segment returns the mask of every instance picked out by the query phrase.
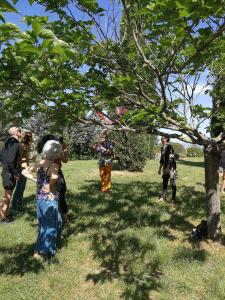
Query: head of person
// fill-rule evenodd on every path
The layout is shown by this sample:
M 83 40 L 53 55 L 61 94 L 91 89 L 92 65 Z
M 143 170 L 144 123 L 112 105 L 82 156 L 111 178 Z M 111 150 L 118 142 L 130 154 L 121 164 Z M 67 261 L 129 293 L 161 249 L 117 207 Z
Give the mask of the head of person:
M 100 138 L 100 142 L 103 143 L 108 141 L 108 136 L 106 135 L 101 135 Z
M 50 140 L 45 143 L 45 144 L 42 151 L 42 155 L 43 159 L 46 159 L 54 161 L 55 160 L 60 158 L 62 154 L 62 144 L 61 146 L 60 142 L 54 140 Z
M 26 132 L 22 132 L 20 139 L 20 143 L 25 144 L 23 145 L 30 146 L 32 144 L 33 140 L 33 136 L 31 132 L 29 131 L 24 131 Z
M 10 136 L 15 138 L 18 139 L 21 137 L 21 129 L 17 127 L 11 127 L 8 131 L 8 132 Z
M 162 136 L 161 139 L 162 144 L 166 144 L 169 143 L 170 140 L 168 136 Z
M 37 153 L 40 154 L 42 153 L 43 148 L 47 141 L 51 140 L 55 140 L 56 139 L 54 135 L 50 134 L 45 134 L 47 135 L 42 136 L 40 140 L 38 141 L 37 148 Z

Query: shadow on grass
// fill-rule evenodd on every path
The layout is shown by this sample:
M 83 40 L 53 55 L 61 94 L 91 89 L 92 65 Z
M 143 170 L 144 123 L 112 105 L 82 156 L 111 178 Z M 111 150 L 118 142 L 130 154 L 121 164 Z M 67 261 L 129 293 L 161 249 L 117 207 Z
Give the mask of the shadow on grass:
M 32 227 L 36 227 L 38 232 L 37 218 L 36 211 L 36 201 L 35 203 L 36 195 L 34 194 L 27 197 L 25 198 L 25 202 L 26 204 L 23 210 L 25 210 L 17 217 L 20 218 L 24 218 Z M 62 231 L 61 239 L 59 239 L 58 244 L 58 248 L 60 249 L 64 247 L 65 246 L 67 246 L 70 235 L 74 235 L 74 226 L 72 225 L 74 220 L 74 214 L 75 215 L 77 211 L 76 207 L 76 203 L 74 203 L 74 194 L 73 194 L 69 192 L 67 194 L 67 201 L 73 203 L 73 215 L 71 216 L 70 216 L 72 223 L 71 221 L 71 226 L 63 226 Z
M 0 274 L 11 275 L 18 275 L 22 276 L 27 273 L 33 272 L 34 273 L 39 273 L 42 269 L 43 271 L 44 267 L 42 263 L 34 259 L 33 258 L 33 250 L 34 246 L 32 243 L 32 245 L 21 243 L 22 244 L 18 244 L 11 248 L 0 246 L 0 252 L 3 257 L 2 261 L 0 264 Z
M 184 160 L 180 160 L 179 159 L 178 164 L 182 164 L 187 166 L 200 167 L 204 167 L 204 161 L 200 162 L 202 161 L 192 161 Z
M 163 257 L 159 256 L 160 239 L 172 241 L 177 238 L 173 233 L 173 228 L 189 236 L 194 225 L 187 220 L 191 216 L 199 219 L 205 215 L 204 206 L 204 192 L 195 192 L 191 189 L 183 186 L 178 189 L 178 200 L 176 206 L 157 200 L 161 189 L 161 183 L 151 182 L 132 181 L 132 183 L 113 183 L 113 190 L 111 196 L 99 192 L 99 182 L 90 180 L 85 182 L 77 194 L 72 193 L 68 189 L 67 198 L 68 204 L 74 215 L 72 222 L 63 232 L 63 238 L 60 243 L 61 248 L 68 244 L 69 239 L 81 232 L 85 232 L 90 239 L 94 256 L 100 263 L 101 267 L 100 271 L 87 274 L 86 279 L 95 283 L 110 281 L 117 278 L 123 282 L 125 287 L 122 299 L 149 299 L 150 290 L 159 290 L 161 286 L 161 277 L 163 273 Z M 7 255 L 0 267 L 0 272 L 7 274 L 23 274 L 27 272 L 40 272 L 41 266 L 37 262 L 33 262 L 32 257 L 33 245 L 18 245 L 19 250 L 13 249 L 11 254 Z M 192 259 L 204 261 L 207 254 L 203 251 L 182 248 L 175 255 L 175 260 Z M 35 202 L 35 194 L 26 198 L 26 205 L 23 218 L 35 226 L 36 215 Z M 7 248 L 0 251 L 7 252 Z
M 26 241 L 24 243 L 11 245 L 10 247 L 2 246 L 0 244 L 0 255 L 2 256 L 2 260 L 0 263 L 0 274 L 11 275 L 20 275 L 22 276 L 27 273 L 38 273 L 44 269 L 43 262 L 35 260 L 33 256 L 35 244 L 27 244 Z M 30 227 L 35 227 L 37 231 L 36 234 L 38 234 L 38 227 L 37 222 L 36 209 L 35 194 L 33 194 L 24 198 L 24 204 L 23 211 L 18 214 L 15 219 L 13 223 L 15 223 L 20 219 L 28 222 Z M 70 235 L 74 234 L 73 228 L 67 228 L 63 229 L 63 238 L 58 241 L 58 248 L 61 248 L 67 245 L 68 241 Z M 46 258 L 45 263 L 58 263 L 57 258 L 51 259 Z
M 172 241 L 176 239 L 171 229 L 180 230 L 182 233 L 190 235 L 193 225 L 186 219 L 194 214 L 196 218 L 204 217 L 204 194 L 200 192 L 193 193 L 193 189 L 181 187 L 178 201 L 175 207 L 168 203 L 158 201 L 158 196 L 161 189 L 161 183 L 154 183 L 135 181 L 131 183 L 113 183 L 113 190 L 111 195 L 106 195 L 99 192 L 99 184 L 95 181 L 86 181 L 79 194 L 74 196 L 77 200 L 74 202 L 70 201 L 70 207 L 76 211 L 76 220 L 72 226 L 70 234 L 76 235 L 79 232 L 86 232 L 90 238 L 94 257 L 100 261 L 101 267 L 101 271 L 97 273 L 89 273 L 86 278 L 87 281 L 92 280 L 94 283 L 110 281 L 117 277 L 125 283 L 125 289 L 122 297 L 125 299 L 149 299 L 149 292 L 152 290 L 158 290 L 161 286 L 160 278 L 163 273 L 162 268 L 163 263 L 162 259 L 158 254 L 158 239 L 163 238 Z M 206 258 L 205 251 L 181 249 L 175 258 L 180 260 L 191 257 L 197 260 L 203 260 Z

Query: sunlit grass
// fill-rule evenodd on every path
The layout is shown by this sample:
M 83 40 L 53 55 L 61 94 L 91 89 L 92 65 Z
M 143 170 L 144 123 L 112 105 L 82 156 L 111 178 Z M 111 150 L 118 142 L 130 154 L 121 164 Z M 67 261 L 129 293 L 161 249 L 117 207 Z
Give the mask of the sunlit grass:
M 35 187 L 33 183 L 28 184 L 25 195 L 25 204 L 24 212 L 12 224 L 0 226 L 0 299 L 80 299 L 225 299 L 225 252 L 224 246 L 207 242 L 203 242 L 197 245 L 190 240 L 190 234 L 193 227 L 205 216 L 204 195 L 204 173 L 203 164 L 195 160 L 178 163 L 179 176 L 178 183 L 178 199 L 176 207 L 169 203 L 160 202 L 158 198 L 161 190 L 161 177 L 157 175 L 158 161 L 149 161 L 143 173 L 131 173 L 114 170 L 112 176 L 112 195 L 102 195 L 99 191 L 99 178 L 97 161 L 73 161 L 63 167 L 68 187 L 68 201 L 71 212 L 74 217 L 69 227 L 65 229 L 55 261 L 51 263 L 34 261 L 32 255 L 37 231 L 35 211 Z M 224 198 L 221 206 L 224 213 Z M 223 228 L 225 223 L 223 219 Z

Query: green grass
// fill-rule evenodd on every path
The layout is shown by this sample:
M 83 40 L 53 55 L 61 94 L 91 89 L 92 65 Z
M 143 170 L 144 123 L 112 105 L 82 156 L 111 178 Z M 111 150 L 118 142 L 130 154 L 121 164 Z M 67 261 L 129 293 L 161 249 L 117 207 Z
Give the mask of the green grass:
M 178 184 L 178 202 L 176 206 L 157 200 L 161 190 L 161 177 L 157 175 L 158 162 L 149 161 L 143 173 L 132 173 L 117 171 L 113 171 L 112 178 L 112 195 L 102 195 L 99 191 L 99 176 L 96 161 L 75 161 L 63 166 L 68 188 L 68 203 L 74 218 L 70 226 L 65 229 L 55 261 L 51 263 L 34 261 L 32 255 L 37 232 L 35 205 L 35 185 L 29 181 L 25 195 L 25 209 L 12 224 L 0 225 L 0 300 L 37 299 L 77 299 L 81 300 L 104 299 L 183 299 L 225 299 L 225 250 L 223 245 L 209 242 L 194 243 L 190 238 L 191 229 L 205 216 L 204 197 L 204 171 L 202 162 L 193 159 L 189 161 L 183 161 L 178 164 L 179 175 Z M 222 202 L 222 212 L 225 210 L 223 197 Z M 225 223 L 223 219 L 223 228 Z

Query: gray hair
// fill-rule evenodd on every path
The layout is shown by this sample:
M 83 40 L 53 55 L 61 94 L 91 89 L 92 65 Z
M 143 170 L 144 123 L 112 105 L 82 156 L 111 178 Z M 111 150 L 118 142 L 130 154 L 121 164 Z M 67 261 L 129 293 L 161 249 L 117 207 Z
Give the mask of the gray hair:
M 61 157 L 62 153 L 62 148 L 61 144 L 57 141 L 53 140 L 50 140 L 45 143 L 45 144 L 42 151 L 42 157 L 47 159 L 52 160 L 59 159 Z

